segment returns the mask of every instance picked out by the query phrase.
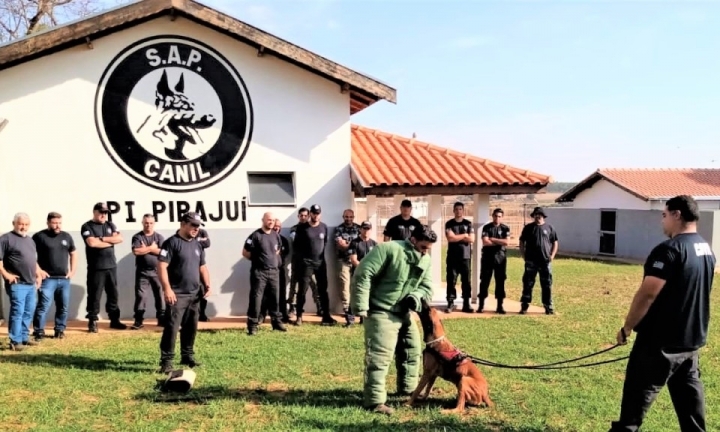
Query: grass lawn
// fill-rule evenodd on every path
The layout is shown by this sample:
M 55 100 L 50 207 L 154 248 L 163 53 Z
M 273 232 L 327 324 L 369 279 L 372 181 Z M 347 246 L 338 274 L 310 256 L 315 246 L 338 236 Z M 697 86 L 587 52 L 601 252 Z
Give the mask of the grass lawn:
M 240 330 L 200 333 L 197 340 L 198 360 L 203 361 L 189 402 L 168 401 L 156 390 L 159 333 L 125 333 L 116 336 L 73 334 L 63 341 L 50 340 L 26 353 L 0 352 L 0 429 L 12 431 L 241 431 L 250 430 L 307 431 L 313 430 L 362 431 L 605 431 L 618 414 L 625 362 L 584 369 L 553 371 L 523 371 L 483 367 L 496 409 L 470 408 L 464 416 L 446 417 L 438 411 L 453 402 L 455 390 L 439 379 L 429 401 L 415 409 L 399 408 L 394 417 L 380 417 L 360 409 L 363 365 L 362 329 L 326 328 L 310 325 L 281 334 L 263 328 L 257 337 L 248 337 Z M 642 274 L 639 266 L 561 259 L 554 264 L 557 316 L 520 316 L 515 314 L 490 318 L 446 320 L 445 326 L 454 343 L 475 356 L 509 364 L 544 363 L 575 357 L 599 350 L 613 341 Z M 715 347 L 720 339 L 717 331 L 711 331 L 709 345 L 700 355 L 707 395 L 708 430 L 720 430 L 720 363 Z M 649 414 L 645 431 L 678 431 L 669 396 L 665 388 Z M 521 261 L 510 258 L 508 288 L 510 298 L 520 298 Z M 610 358 L 627 354 L 629 347 L 622 347 L 601 357 Z M 388 390 L 394 391 L 394 367 L 388 378 Z M 397 405 L 406 399 L 390 396 L 390 404 Z M 719 307 L 717 292 L 713 293 L 713 308 Z

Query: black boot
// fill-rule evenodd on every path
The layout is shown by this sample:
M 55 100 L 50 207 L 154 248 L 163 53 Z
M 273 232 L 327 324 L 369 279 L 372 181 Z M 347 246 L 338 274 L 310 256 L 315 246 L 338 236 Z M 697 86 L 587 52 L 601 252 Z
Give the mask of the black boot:
M 344 326 L 345 327 L 350 327 L 354 325 L 355 319 L 354 315 L 351 313 L 350 309 L 346 309 L 345 312 L 345 318 L 346 322 Z
M 321 326 L 335 326 L 338 322 L 328 314 L 327 314 L 325 315 L 324 315 L 321 321 Z
M 88 323 L 88 331 L 91 333 L 98 333 L 98 329 L 97 320 L 90 320 Z
M 157 319 L 157 326 L 159 327 L 163 327 L 165 326 L 164 311 L 160 311 L 158 314 Z
M 119 319 L 117 319 L 110 322 L 110 328 L 119 330 L 123 330 L 127 329 L 127 325 L 119 321 Z
M 545 310 L 545 314 L 548 315 L 554 315 L 554 309 L 552 305 L 544 305 Z
M 478 313 L 482 313 L 484 309 L 484 299 L 480 300 L 479 301 L 478 307 L 476 311 Z
M 462 312 L 465 313 L 472 313 L 473 311 L 472 307 L 471 309 L 470 300 L 468 299 L 464 299 L 463 301 L 463 305 Z
M 497 299 L 497 304 L 496 313 L 501 314 L 506 314 L 506 311 L 504 310 L 503 303 L 503 299 Z
M 282 320 L 273 320 L 271 321 L 272 329 L 275 331 L 287 332 L 287 327 L 283 324 Z
M 302 326 L 302 315 L 300 314 L 298 314 L 295 321 L 294 320 L 293 325 L 298 326 Z
M 134 322 L 131 327 L 132 330 L 136 330 L 140 329 L 144 327 L 143 320 L 142 318 L 135 318 Z
M 527 303 L 522 303 L 521 306 L 520 314 L 526 314 L 529 307 L 529 304 Z
M 447 313 L 451 313 L 453 312 L 455 308 L 454 303 L 453 301 L 448 301 L 447 307 L 445 312 Z

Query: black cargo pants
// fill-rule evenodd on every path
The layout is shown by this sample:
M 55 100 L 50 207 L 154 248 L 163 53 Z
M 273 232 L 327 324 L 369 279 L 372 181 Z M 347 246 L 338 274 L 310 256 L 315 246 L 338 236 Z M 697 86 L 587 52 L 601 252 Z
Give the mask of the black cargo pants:
M 100 300 L 104 291 L 106 295 L 106 299 L 105 308 L 110 320 L 114 322 L 119 321 L 120 313 L 118 302 L 117 275 L 117 267 L 107 269 L 88 269 L 87 276 L 87 304 L 86 309 L 87 313 L 86 317 L 91 321 L 97 321 L 100 310 Z
M 135 277 L 135 292 L 134 315 L 135 320 L 142 321 L 146 310 L 148 297 L 152 294 L 154 301 L 154 305 L 157 319 L 161 319 L 164 315 L 164 297 L 160 281 L 158 275 L 146 274 L 136 272 Z
M 197 332 L 199 313 L 199 302 L 203 295 L 203 291 L 199 290 L 194 294 L 176 294 L 176 302 L 172 305 L 168 304 L 165 310 L 164 327 L 160 343 L 161 359 L 161 363 L 166 362 L 171 362 L 174 357 L 174 353 L 178 331 L 180 332 L 181 358 L 185 359 L 194 357 L 194 343 Z
M 704 387 L 700 378 L 698 351 L 673 352 L 641 343 L 641 335 L 638 335 L 631 351 L 626 370 L 619 421 L 612 422 L 610 432 L 634 432 L 639 430 L 648 411 L 662 389 L 666 384 L 677 416 L 681 432 L 706 432 Z
M 318 294 L 321 308 L 326 316 L 330 316 L 328 289 L 328 280 L 326 263 L 324 259 L 319 261 L 304 259 L 300 259 L 297 264 L 299 285 L 297 296 L 297 316 L 301 317 L 304 311 L 304 307 L 307 291 L 311 283 L 311 279 L 314 274 L 317 284 Z
M 494 295 L 497 300 L 501 300 L 506 297 L 505 288 L 505 281 L 507 277 L 507 256 L 503 253 L 488 253 L 482 255 L 481 261 L 479 295 L 480 302 L 489 296 L 489 286 L 494 272 L 495 282 L 495 290 Z
M 520 302 L 524 304 L 530 304 L 532 301 L 532 293 L 536 278 L 539 274 L 541 289 L 541 297 L 543 305 L 552 309 L 553 304 L 552 295 L 552 284 L 553 280 L 551 262 L 543 262 L 525 261 L 525 267 L 522 279 L 523 285 L 523 289 Z
M 464 259 L 448 258 L 446 261 L 446 280 L 447 284 L 446 291 L 446 298 L 448 302 L 453 302 L 457 298 L 456 285 L 459 276 L 461 280 L 462 299 L 467 300 L 471 299 L 471 288 L 470 279 L 471 259 Z
M 280 281 L 278 268 L 267 268 L 263 269 L 257 268 L 252 268 L 250 272 L 250 288 L 248 312 L 248 328 L 258 326 L 261 313 L 261 308 L 264 303 L 273 322 L 280 321 L 282 316 L 279 310 L 278 299 L 279 287 Z

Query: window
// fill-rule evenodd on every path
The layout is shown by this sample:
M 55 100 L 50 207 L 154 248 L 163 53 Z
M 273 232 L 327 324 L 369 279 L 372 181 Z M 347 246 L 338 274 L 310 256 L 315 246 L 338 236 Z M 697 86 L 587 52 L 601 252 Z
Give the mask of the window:
M 295 206 L 296 200 L 294 177 L 294 173 L 282 173 L 278 172 L 270 173 L 248 173 L 248 180 L 249 194 L 248 205 L 253 206 Z

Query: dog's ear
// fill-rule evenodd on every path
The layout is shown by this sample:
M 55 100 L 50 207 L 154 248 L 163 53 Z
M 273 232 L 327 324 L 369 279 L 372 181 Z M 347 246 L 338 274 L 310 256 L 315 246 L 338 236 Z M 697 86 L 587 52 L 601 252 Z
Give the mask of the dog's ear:
M 168 78 L 167 74 L 165 70 L 163 70 L 160 80 L 157 85 L 157 89 L 156 89 L 158 94 L 164 97 L 167 96 L 171 96 L 173 93 L 169 87 Z
M 181 73 L 180 77 L 175 87 L 175 91 L 178 93 L 184 93 L 184 74 Z

